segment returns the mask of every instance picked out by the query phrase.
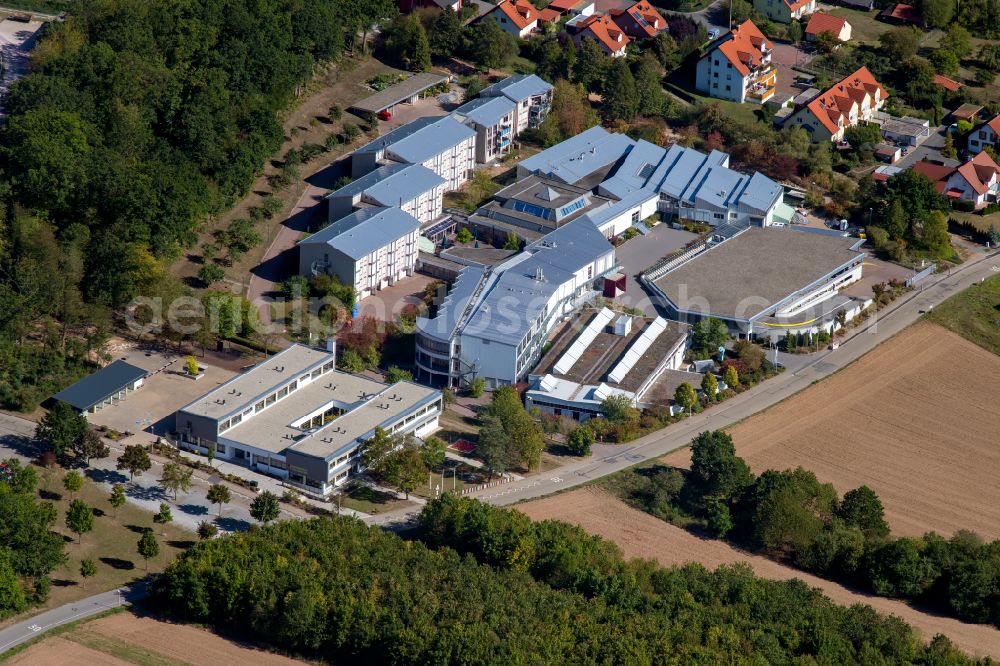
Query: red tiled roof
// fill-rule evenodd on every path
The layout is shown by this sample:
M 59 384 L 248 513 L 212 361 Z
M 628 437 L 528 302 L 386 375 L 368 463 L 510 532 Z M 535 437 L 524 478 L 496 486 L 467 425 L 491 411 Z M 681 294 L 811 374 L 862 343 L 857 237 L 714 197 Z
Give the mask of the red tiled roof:
M 993 119 L 986 123 L 986 126 L 990 128 L 996 134 L 1000 135 L 1000 115 L 996 115 Z
M 762 59 L 761 48 L 769 49 L 773 46 L 751 20 L 747 20 L 742 24 L 732 29 L 728 35 L 724 37 L 716 48 L 726 57 L 742 76 L 746 76 L 750 72 L 750 68 L 760 66 Z
M 556 23 L 561 19 L 562 14 L 559 12 L 548 7 L 538 10 L 538 21 Z
M 591 36 L 601 43 L 611 52 L 615 52 L 626 47 L 631 40 L 608 15 L 592 15 L 579 25 L 583 32 L 589 32 Z
M 654 7 L 644 0 L 641 0 L 623 9 L 613 9 L 610 13 L 613 18 L 617 18 L 628 14 L 638 26 L 648 37 L 652 37 L 662 30 L 666 29 L 666 21 Z
M 502 0 L 493 11 L 502 11 L 512 23 L 521 31 L 526 28 L 533 22 L 539 18 L 538 11 L 531 3 L 526 0 Z
M 806 34 L 818 35 L 827 32 L 833 33 L 838 39 L 847 21 L 844 18 L 818 12 L 812 14 L 805 31 Z
M 979 153 L 973 158 L 956 169 L 956 170 L 969 184 L 976 192 L 977 194 L 982 195 L 988 191 L 990 182 L 996 175 L 1000 169 L 994 160 L 985 151 Z
M 901 21 L 911 23 L 920 23 L 919 13 L 913 5 L 901 3 L 897 3 L 889 13 L 889 17 Z
M 939 191 L 943 188 L 944 183 L 951 175 L 955 170 L 954 168 L 923 161 L 919 161 L 912 166 L 911 170 L 928 178 L 933 182 L 941 184 Z
M 961 84 L 954 80 L 940 74 L 934 74 L 932 80 L 934 84 L 953 92 L 957 91 L 961 88 Z
M 578 4 L 580 0 L 553 0 L 547 7 L 561 12 L 565 12 L 570 10 Z
M 839 128 L 838 121 L 842 121 L 845 127 L 849 125 L 850 110 L 853 103 L 864 106 L 865 99 L 869 99 L 869 106 L 874 107 L 874 94 L 878 90 L 880 99 L 884 100 L 887 96 L 885 89 L 877 82 L 867 67 L 862 67 L 810 102 L 807 107 L 820 122 L 832 133 L 836 133 Z

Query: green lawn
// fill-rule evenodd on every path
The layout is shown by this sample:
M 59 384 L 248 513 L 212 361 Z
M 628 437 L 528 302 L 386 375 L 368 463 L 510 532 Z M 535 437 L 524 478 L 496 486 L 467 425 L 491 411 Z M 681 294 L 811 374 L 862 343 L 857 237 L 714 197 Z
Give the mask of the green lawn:
M 1000 356 L 1000 275 L 993 275 L 982 283 L 974 285 L 937 306 L 925 317 L 955 332 L 978 345 Z
M 369 514 L 384 513 L 396 509 L 414 505 L 414 503 L 400 499 L 393 493 L 379 491 L 359 483 L 353 485 L 339 495 L 339 503 L 341 507 Z M 333 503 L 338 504 L 336 496 Z
M 714 98 L 697 94 L 689 90 L 684 91 L 694 99 L 697 107 L 708 104 L 718 104 L 727 116 L 748 122 L 761 122 L 758 112 L 763 108 L 761 105 L 750 103 L 741 104 L 736 102 Z
M 836 7 L 824 10 L 824 13 L 845 18 L 852 26 L 852 36 L 851 41 L 857 43 L 876 44 L 880 35 L 890 29 L 891 25 L 876 21 L 877 11 L 867 12 L 860 10 L 843 7 Z
M 992 225 L 1000 231 L 1000 212 L 996 212 L 986 215 L 980 215 L 975 213 L 956 211 L 952 210 L 949 214 L 951 218 L 974 226 L 981 231 L 987 232 Z
M 66 564 L 51 573 L 53 582 L 49 599 L 43 606 L 30 609 L 19 617 L 30 616 L 44 609 L 56 607 L 104 591 L 110 590 L 151 573 L 160 572 L 177 555 L 197 540 L 196 535 L 172 524 L 162 526 L 153 524 L 153 515 L 130 503 L 116 510 L 108 502 L 108 491 L 101 485 L 86 479 L 83 489 L 75 495 L 96 510 L 94 531 L 83 535 L 81 544 L 65 525 L 65 514 L 70 502 L 69 494 L 62 487 L 63 470 L 53 469 L 39 471 L 40 497 L 55 504 L 58 514 L 54 529 L 67 539 L 65 550 L 68 559 Z M 147 573 L 142 559 L 135 550 L 143 528 L 153 528 L 160 547 L 160 554 L 149 562 Z M 96 562 L 97 575 L 85 581 L 79 574 L 81 560 L 90 558 Z M 18 617 L 8 619 L 7 623 L 16 621 Z M 174 514 L 179 510 L 172 507 Z

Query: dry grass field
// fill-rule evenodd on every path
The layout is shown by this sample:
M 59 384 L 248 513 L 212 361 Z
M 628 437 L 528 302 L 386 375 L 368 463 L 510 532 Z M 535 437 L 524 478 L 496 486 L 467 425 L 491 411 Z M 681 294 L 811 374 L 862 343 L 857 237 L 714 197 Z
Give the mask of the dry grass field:
M 1000 657 L 1000 631 L 987 625 L 966 624 L 954 619 L 921 612 L 900 601 L 872 596 L 854 591 L 836 583 L 793 569 L 768 559 L 743 552 L 722 541 L 701 538 L 632 507 L 597 487 L 587 487 L 518 505 L 518 509 L 535 520 L 554 519 L 576 524 L 592 534 L 601 536 L 617 543 L 627 558 L 652 558 L 666 566 L 695 562 L 712 569 L 724 564 L 747 563 L 761 577 L 777 580 L 799 578 L 809 585 L 820 588 L 834 602 L 844 605 L 864 603 L 883 613 L 897 616 L 916 628 L 925 640 L 939 633 L 945 634 L 959 647 L 972 655 Z
M 252 664 L 256 666 L 292 666 L 304 663 L 296 660 L 232 642 L 206 630 L 191 626 L 167 623 L 148 617 L 141 617 L 125 612 L 75 626 L 65 633 L 47 638 L 11 658 L 8 663 L 40 666 L 71 664 L 115 665 L 124 664 L 136 664 L 154 666 L 219 666 L 225 664 Z
M 932 530 L 947 536 L 962 528 L 972 530 L 989 540 L 1000 538 L 1000 486 L 995 482 L 1000 470 L 1000 387 L 1000 358 L 942 327 L 924 321 L 908 328 L 840 372 L 730 429 L 738 452 L 756 472 L 802 466 L 843 492 L 866 483 L 882 500 L 891 529 L 898 535 L 919 535 Z M 665 458 L 663 462 L 684 468 L 690 461 L 685 449 Z

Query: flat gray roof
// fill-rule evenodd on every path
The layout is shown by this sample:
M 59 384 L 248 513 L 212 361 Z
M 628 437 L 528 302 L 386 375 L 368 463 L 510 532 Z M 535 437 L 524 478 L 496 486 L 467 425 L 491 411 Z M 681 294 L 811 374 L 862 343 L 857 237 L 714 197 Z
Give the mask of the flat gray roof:
M 431 73 L 417 73 L 409 78 L 374 94 L 352 105 L 352 109 L 362 112 L 377 113 L 387 109 L 427 89 L 446 81 L 447 77 Z
M 325 363 L 335 361 L 334 355 L 325 351 L 299 344 L 295 344 L 259 363 L 249 370 L 225 382 L 184 407 L 180 411 L 217 420 L 221 420 L 233 413 L 240 411 L 283 385 Z
M 859 241 L 853 238 L 806 233 L 785 228 L 764 228 L 754 227 L 702 253 L 656 280 L 656 284 L 679 310 L 741 320 L 747 320 L 775 305 L 796 292 L 820 280 L 844 266 L 864 256 L 863 252 L 852 249 Z
M 353 407 L 364 403 L 368 396 L 382 392 L 387 387 L 383 383 L 358 375 L 333 370 L 324 374 L 258 413 L 244 420 L 239 424 L 220 434 L 222 438 L 239 442 L 273 453 L 281 453 L 296 444 L 298 438 L 302 438 L 304 432 L 296 427 L 308 414 L 330 403 L 341 409 L 349 410 Z M 345 414 L 334 421 L 340 425 L 348 422 L 352 417 Z
M 81 411 L 86 411 L 139 380 L 150 374 L 144 370 L 121 360 L 117 360 L 105 367 L 81 379 L 55 395 L 53 399 L 64 402 Z
M 385 387 L 380 393 L 344 415 L 294 443 L 290 448 L 301 454 L 324 458 L 342 453 L 353 445 L 356 440 L 365 436 L 376 427 L 385 425 L 433 401 L 440 394 L 438 390 L 403 381 L 389 386 L 378 384 Z M 338 373 L 338 377 L 328 381 L 338 381 L 343 373 Z

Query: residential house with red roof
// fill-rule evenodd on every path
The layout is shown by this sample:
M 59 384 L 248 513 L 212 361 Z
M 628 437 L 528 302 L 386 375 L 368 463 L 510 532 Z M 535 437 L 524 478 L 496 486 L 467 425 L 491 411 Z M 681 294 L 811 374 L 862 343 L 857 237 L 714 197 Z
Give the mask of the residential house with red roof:
M 1000 189 L 1000 168 L 988 153 L 982 152 L 958 167 L 949 167 L 929 162 L 918 162 L 912 167 L 913 171 L 929 178 L 934 184 L 937 191 L 946 196 L 952 201 L 962 201 L 971 202 L 976 209 L 980 209 L 997 200 Z
M 603 52 L 613 57 L 622 57 L 626 55 L 626 49 L 631 40 L 619 26 L 608 15 L 600 15 L 584 16 L 580 15 L 566 24 L 566 28 L 570 32 L 575 43 L 579 47 L 585 39 L 591 39 L 597 42 Z
M 998 115 L 969 134 L 968 145 L 968 149 L 971 154 L 977 154 L 982 152 L 988 145 L 996 149 L 1000 146 L 1000 115 Z
M 812 14 L 805 29 L 805 34 L 807 41 L 815 41 L 820 34 L 827 33 L 831 33 L 841 42 L 845 42 L 851 40 L 852 26 L 845 18 L 819 12 Z
M 866 67 L 862 67 L 795 111 L 786 122 L 785 126 L 797 125 L 807 130 L 813 142 L 831 141 L 842 142 L 846 128 L 864 122 L 871 121 L 875 115 L 886 103 L 888 96 L 887 92 Z
M 788 24 L 793 19 L 800 20 L 816 11 L 816 0 L 753 0 L 753 6 L 756 11 L 771 20 Z
M 980 209 L 993 202 L 997 202 L 997 197 L 1000 192 L 1000 182 L 998 178 L 1000 168 L 990 155 L 985 152 L 981 152 L 954 170 L 945 183 L 943 194 L 953 200 L 972 202 L 976 209 Z
M 771 61 L 772 44 L 751 20 L 747 20 L 712 43 L 698 63 L 696 69 L 696 89 L 713 97 L 742 103 L 746 101 L 763 103 L 775 94 L 777 70 Z
M 524 39 L 534 30 L 538 28 L 539 22 L 539 11 L 527 0 L 501 0 L 495 7 L 482 16 L 479 20 L 494 20 L 503 30 L 520 39 Z
M 623 9 L 611 9 L 610 14 L 611 18 L 626 35 L 633 39 L 645 39 L 655 37 L 658 33 L 667 29 L 667 25 L 663 16 L 646 0 L 641 0 Z

